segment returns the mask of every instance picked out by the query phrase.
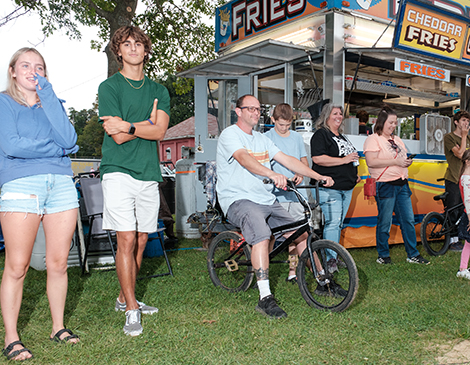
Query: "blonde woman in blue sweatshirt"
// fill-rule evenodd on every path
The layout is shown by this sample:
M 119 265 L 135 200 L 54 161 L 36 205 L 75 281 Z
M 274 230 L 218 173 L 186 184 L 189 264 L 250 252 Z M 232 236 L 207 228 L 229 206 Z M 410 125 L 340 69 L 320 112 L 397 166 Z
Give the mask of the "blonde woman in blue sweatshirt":
M 22 48 L 14 54 L 9 64 L 7 89 L 0 94 L 0 185 L 1 189 L 0 202 L 0 221 L 5 241 L 5 263 L 0 292 L 2 313 L 5 330 L 5 347 L 2 353 L 10 360 L 24 360 L 32 357 L 32 353 L 21 343 L 17 329 L 17 323 L 21 305 L 24 279 L 28 270 L 35 239 L 41 220 L 43 224 L 46 240 L 47 292 L 50 306 L 52 321 L 50 341 L 74 343 L 79 341 L 78 337 L 64 327 L 63 320 L 68 281 L 67 276 L 67 261 L 69 249 L 76 222 L 78 203 L 76 190 L 72 178 L 71 162 L 68 154 L 77 152 L 75 129 L 69 121 L 61 100 L 57 98 L 47 78 L 46 64 L 40 53 L 33 48 Z

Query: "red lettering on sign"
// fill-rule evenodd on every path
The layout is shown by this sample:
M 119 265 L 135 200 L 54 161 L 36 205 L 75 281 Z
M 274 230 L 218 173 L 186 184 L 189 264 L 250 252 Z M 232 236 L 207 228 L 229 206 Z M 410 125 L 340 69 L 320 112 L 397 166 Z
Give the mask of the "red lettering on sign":
M 422 75 L 420 76 L 430 77 L 435 79 L 444 80 L 446 79 L 446 70 L 426 65 L 404 60 L 400 60 L 399 66 L 398 68 L 400 71 L 416 75 Z

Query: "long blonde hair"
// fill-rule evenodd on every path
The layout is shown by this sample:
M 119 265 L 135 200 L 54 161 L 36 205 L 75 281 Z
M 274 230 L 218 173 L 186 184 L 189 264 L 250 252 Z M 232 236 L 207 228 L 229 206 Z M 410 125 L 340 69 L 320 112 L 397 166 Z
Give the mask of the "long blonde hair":
M 46 79 L 47 77 L 47 70 L 44 58 L 35 48 L 24 47 L 15 52 L 12 57 L 9 64 L 8 73 L 7 89 L 3 92 L 8 95 L 18 103 L 30 107 L 25 98 L 25 97 L 17 85 L 17 81 L 15 77 L 13 77 L 13 72 L 15 71 L 15 67 L 18 60 L 24 53 L 32 52 L 39 56 L 42 60 L 44 65 L 44 71 Z

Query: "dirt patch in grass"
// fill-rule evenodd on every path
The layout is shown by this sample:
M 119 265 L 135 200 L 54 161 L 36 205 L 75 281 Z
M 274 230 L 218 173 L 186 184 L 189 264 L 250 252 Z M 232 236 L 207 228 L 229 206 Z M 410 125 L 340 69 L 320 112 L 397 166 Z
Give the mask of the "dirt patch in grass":
M 450 343 L 443 345 L 438 346 L 443 356 L 441 356 L 436 359 L 438 363 L 443 365 L 458 364 L 470 364 L 470 340 L 464 340 L 456 344 L 455 343 Z

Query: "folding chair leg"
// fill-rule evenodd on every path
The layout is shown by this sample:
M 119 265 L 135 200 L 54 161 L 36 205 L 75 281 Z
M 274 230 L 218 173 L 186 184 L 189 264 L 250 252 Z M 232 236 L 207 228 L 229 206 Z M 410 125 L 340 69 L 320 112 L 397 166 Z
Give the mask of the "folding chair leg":
M 137 280 L 147 279 L 152 278 L 170 275 L 173 276 L 174 276 L 172 270 L 168 257 L 165 250 L 164 245 L 163 233 L 162 232 L 160 236 L 159 234 L 157 239 L 158 239 L 160 243 L 163 253 L 163 255 L 165 258 L 166 263 L 169 271 L 168 272 L 159 274 L 151 275 L 143 277 L 138 277 Z
M 83 271 L 82 253 L 81 250 L 81 245 L 79 237 L 78 228 L 78 224 L 77 227 L 74 233 L 74 237 L 76 246 L 77 246 L 77 250 L 80 267 Z
M 77 218 L 77 222 L 76 226 L 75 235 L 77 247 L 79 261 L 82 271 L 87 269 L 86 265 L 87 264 L 83 262 L 83 257 L 85 253 L 85 245 L 86 247 L 85 239 L 83 231 L 83 227 L 81 218 L 80 211 L 78 211 Z
M 162 248 L 163 254 L 165 258 L 169 272 L 169 275 L 173 276 L 173 274 L 171 266 L 166 252 L 164 247 L 164 243 L 163 239 L 160 239 L 160 243 Z
M 84 275 L 85 271 L 85 269 L 87 266 L 87 261 L 89 248 L 91 241 L 92 231 L 94 219 L 93 217 L 90 222 L 89 231 L 87 235 L 86 243 L 85 248 L 85 253 L 83 259 L 82 271 L 82 275 Z
M 114 259 L 114 262 L 116 262 L 116 256 L 113 243 L 112 240 L 112 236 L 110 231 L 108 229 L 107 233 L 108 241 L 111 247 L 112 254 Z
M 91 235 L 90 232 L 87 236 L 85 251 L 85 253 L 83 259 L 82 271 L 82 275 L 84 275 L 87 264 L 88 252 L 91 239 Z

